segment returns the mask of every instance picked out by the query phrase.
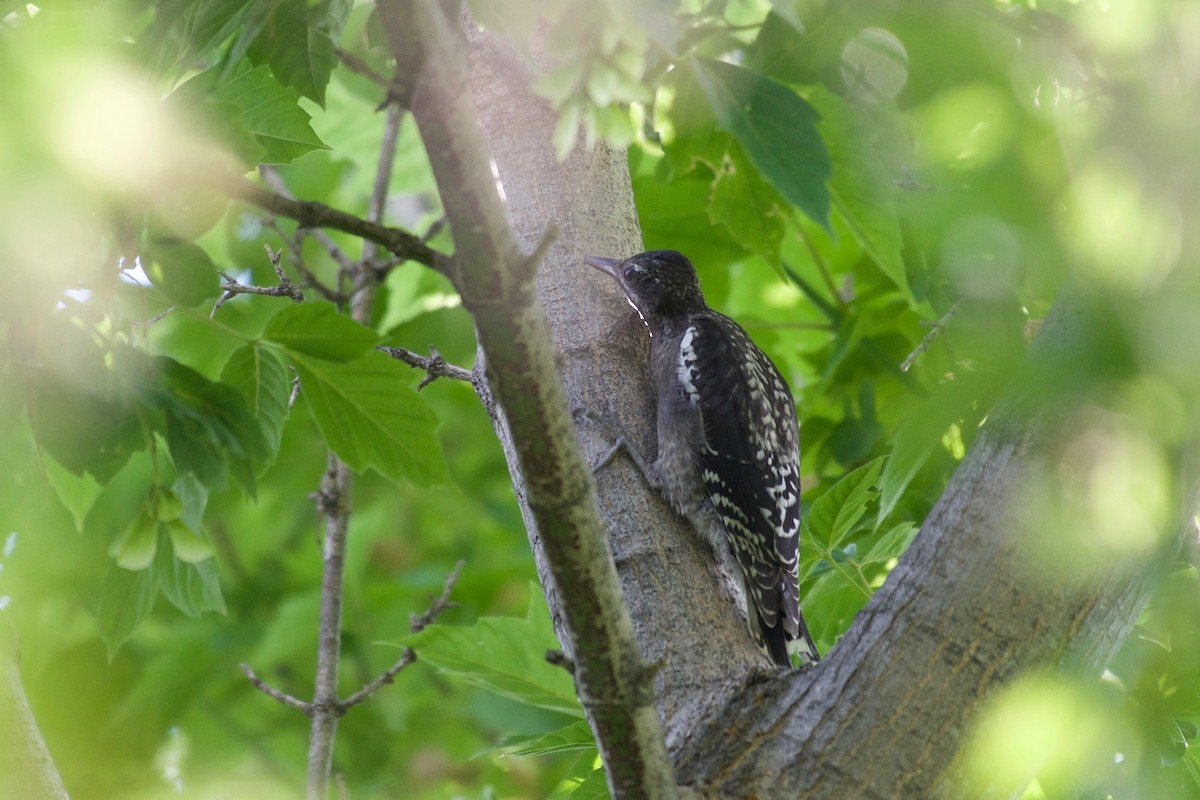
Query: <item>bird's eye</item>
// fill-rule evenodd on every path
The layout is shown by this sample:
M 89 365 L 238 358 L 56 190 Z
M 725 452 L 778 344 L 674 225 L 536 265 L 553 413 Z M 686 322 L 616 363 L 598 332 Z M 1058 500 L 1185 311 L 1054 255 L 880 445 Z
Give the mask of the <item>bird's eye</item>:
M 629 266 L 624 268 L 623 272 L 623 276 L 624 280 L 631 280 L 637 274 L 638 270 L 635 267 Z

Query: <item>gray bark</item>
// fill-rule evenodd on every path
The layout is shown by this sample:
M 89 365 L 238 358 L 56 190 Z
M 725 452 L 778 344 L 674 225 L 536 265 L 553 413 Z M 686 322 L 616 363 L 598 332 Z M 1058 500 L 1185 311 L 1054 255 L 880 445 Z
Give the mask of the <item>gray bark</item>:
M 1123 559 L 1100 556 L 1071 578 L 1046 574 L 1030 556 L 1030 540 L 1052 535 L 1028 501 L 1030 486 L 1046 482 L 1058 467 L 1068 423 L 1087 398 L 1060 398 L 1047 409 L 1038 393 L 1036 368 L 1006 413 L 994 415 L 901 563 L 831 654 L 811 671 L 771 672 L 720 591 L 705 551 L 691 531 L 649 492 L 637 471 L 620 459 L 597 478 L 600 503 L 640 648 L 658 664 L 659 706 L 678 781 L 710 797 L 869 798 L 965 796 L 954 760 L 976 713 L 1005 684 L 1027 671 L 1050 668 L 1096 677 L 1128 633 L 1160 567 L 1192 531 L 1181 521 L 1160 548 Z M 530 250 L 552 223 L 560 232 L 538 275 L 538 291 L 558 347 L 569 404 L 611 416 L 647 451 L 653 422 L 644 333 L 612 286 L 580 265 L 583 254 L 622 257 L 640 250 L 625 159 L 602 146 L 556 163 L 549 140 L 555 117 L 545 102 L 528 93 L 529 74 L 502 42 L 481 34 L 473 39 L 474 88 L 519 242 Z M 1042 366 L 1072 357 L 1091 324 L 1070 304 L 1060 307 L 1041 336 Z M 610 442 L 586 423 L 579 429 L 586 452 L 594 459 Z M 537 528 L 530 525 L 531 542 L 544 578 L 548 573 Z M 1194 487 L 1187 488 L 1178 520 L 1189 520 L 1195 508 Z M 543 581 L 555 616 L 563 613 L 552 580 Z M 1015 787 L 981 787 L 979 796 L 1007 797 Z

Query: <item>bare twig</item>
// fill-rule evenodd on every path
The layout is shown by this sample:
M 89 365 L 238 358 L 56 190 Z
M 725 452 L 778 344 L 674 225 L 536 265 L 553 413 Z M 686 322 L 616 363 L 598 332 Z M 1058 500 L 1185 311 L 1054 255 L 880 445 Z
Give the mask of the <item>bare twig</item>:
M 298 710 L 306 715 L 311 716 L 313 712 L 312 704 L 300 700 L 273 687 L 257 676 L 251 667 L 247 663 L 243 663 L 239 666 L 255 688 L 284 705 Z
M 389 185 L 394 163 L 396 149 L 403 112 L 399 105 L 389 104 L 386 111 L 384 136 L 368 211 L 368 220 L 377 223 L 382 223 L 386 206 Z M 374 264 L 377 252 L 376 242 L 364 241 L 361 260 L 366 268 L 359 279 L 380 281 L 391 268 L 400 262 L 394 260 L 385 268 L 376 268 Z
M 130 324 L 136 327 L 148 327 L 163 319 L 175 310 L 176 306 L 171 306 L 164 311 L 147 320 L 138 322 L 138 321 L 131 322 Z
M 335 51 L 342 64 L 353 72 L 365 76 L 382 87 L 390 90 L 392 86 L 392 82 L 382 75 L 373 69 L 365 62 L 353 54 L 338 48 Z
M 332 757 L 339 718 L 353 705 L 393 678 L 408 663 L 404 656 L 378 679 L 350 698 L 353 702 L 338 700 L 338 667 L 340 662 L 345 555 L 349 527 L 352 472 L 331 450 L 328 456 L 328 469 L 321 483 L 318 505 L 326 517 L 326 536 L 324 542 L 317 661 L 308 755 L 307 796 L 310 800 L 326 800 L 332 768 Z M 389 122 L 385 127 L 373 196 L 370 220 L 357 220 L 353 231 L 370 242 L 380 243 L 399 257 L 405 257 L 410 249 L 417 246 L 432 265 L 437 255 L 408 232 L 393 231 L 385 241 L 371 234 L 388 230 L 380 225 L 399 127 L 398 118 L 389 114 Z M 348 308 L 350 318 L 361 324 L 370 324 L 377 284 L 368 256 L 373 249 L 369 244 L 362 260 L 355 263 L 340 260 L 339 290 L 345 282 L 351 286 Z M 313 227 L 316 219 L 308 220 L 295 217 L 302 227 Z M 312 204 L 290 205 L 291 210 L 314 209 Z M 340 248 L 332 248 L 329 254 L 339 259 Z M 339 211 L 333 217 L 345 221 Z M 327 215 L 333 210 L 326 209 L 320 213 Z
M 296 270 L 301 275 L 303 288 L 315 289 L 324 299 L 339 305 L 345 302 L 345 297 L 338 292 L 324 285 L 308 267 L 303 257 L 302 246 L 305 229 L 300 229 L 293 235 L 289 235 L 278 223 L 275 217 L 271 214 L 266 221 L 267 226 L 276 232 L 284 242 L 288 249 Z
M 416 660 L 417 656 L 411 649 L 406 647 L 402 652 L 400 658 L 387 670 L 358 691 L 336 704 L 340 714 L 344 714 L 352 707 L 364 701 L 384 685 L 392 683 L 399 672 Z M 411 615 L 411 631 L 416 633 L 428 626 L 440 613 L 456 605 L 448 599 L 464 565 L 460 559 L 445 579 L 442 592 L 432 603 L 430 607 L 421 615 Z
M 328 228 L 343 231 L 377 243 L 400 258 L 413 261 L 444 271 L 449 260 L 447 256 L 429 247 L 418 237 L 407 231 L 378 224 L 314 201 L 298 201 L 257 185 L 237 175 L 220 180 L 220 188 L 231 196 L 276 214 L 296 221 L 303 228 Z
M 414 615 L 410 617 L 410 625 L 412 633 L 418 633 L 430 624 L 442 612 L 457 605 L 449 601 L 450 594 L 464 565 L 464 560 L 459 560 L 453 569 L 446 577 L 441 595 L 435 599 L 429 609 L 420 616 Z
M 406 647 L 402 652 L 400 659 L 391 667 L 375 679 L 338 704 L 343 714 L 350 708 L 362 702 L 383 686 L 392 683 L 399 672 L 416 660 L 416 655 L 411 649 Z
M 423 370 L 427 373 L 418 386 L 418 391 L 440 377 L 473 382 L 474 377 L 472 372 L 447 362 L 433 345 L 430 346 L 431 357 L 424 357 L 405 349 L 379 345 L 378 349 L 411 366 Z
M 955 302 L 951 307 L 940 319 L 933 323 L 929 332 L 917 346 L 905 359 L 900 366 L 901 372 L 907 372 L 915 361 L 932 343 L 940 334 L 950 321 L 959 308 L 962 300 Z
M 545 657 L 546 662 L 552 665 L 561 667 L 573 675 L 575 671 L 575 663 L 560 650 L 554 649 L 546 650 Z
M 309 233 L 317 240 L 345 274 L 350 274 L 356 270 L 355 264 L 327 233 L 319 229 L 312 229 Z M 262 166 L 260 172 L 266 182 L 277 192 L 285 198 L 294 199 L 276 168 L 268 166 Z M 300 244 L 303 236 L 302 232 L 309 226 L 302 225 L 296 236 L 293 250 L 295 254 L 295 260 L 302 265 L 303 261 L 299 254 Z M 311 272 L 306 271 L 306 277 L 311 276 Z
M 276 286 L 266 287 L 242 284 L 225 272 L 219 272 L 223 282 L 221 286 L 223 292 L 221 296 L 216 302 L 210 314 L 210 319 L 214 318 L 216 313 L 225 302 L 240 294 L 251 294 L 278 297 L 289 297 L 298 303 L 305 299 L 300 289 L 293 284 L 284 271 L 280 263 L 280 251 L 273 251 L 268 244 L 265 248 L 267 255 L 280 282 Z

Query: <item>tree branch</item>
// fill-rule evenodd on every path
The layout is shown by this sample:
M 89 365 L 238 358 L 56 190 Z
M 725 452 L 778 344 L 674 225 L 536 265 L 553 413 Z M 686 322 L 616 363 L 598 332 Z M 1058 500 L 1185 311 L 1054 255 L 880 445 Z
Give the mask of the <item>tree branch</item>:
M 230 177 L 221 181 L 220 186 L 227 194 L 278 215 L 292 219 L 304 228 L 328 228 L 349 233 L 382 246 L 398 258 L 412 261 L 440 270 L 445 270 L 448 257 L 431 248 L 420 238 L 406 231 L 366 220 L 317 202 L 294 200 L 256 185 L 242 177 Z
M 303 701 L 272 686 L 258 676 L 247 663 L 242 663 L 240 667 L 253 686 L 260 691 L 283 705 L 299 710 L 307 716 L 312 716 L 312 704 Z
M 1092 553 L 1070 565 L 1045 566 L 1033 543 L 1065 532 L 1047 525 L 1046 509 L 1034 502 L 1031 486 L 1058 494 L 1063 444 L 1077 432 L 1078 411 L 1102 402 L 1106 387 L 1080 373 L 1058 384 L 1047 376 L 1069 373 L 1072 364 L 1091 360 L 1087 349 L 1102 321 L 1090 318 L 1069 299 L 1061 299 L 1050 316 L 1023 377 L 995 411 L 900 563 L 830 654 L 810 673 L 791 673 L 749 685 L 703 728 L 695 729 L 676 754 L 680 778 L 714 796 L 801 797 L 807 798 L 982 797 L 960 783 L 954 760 L 972 720 L 985 702 L 1015 676 L 1052 667 L 1080 676 L 1097 677 L 1128 633 L 1156 578 L 1187 536 L 1196 507 L 1197 477 L 1191 476 L 1176 533 L 1160 547 L 1136 554 L 1124 550 Z M 996 787 L 996 797 L 1008 797 L 1015 787 Z M 738 731 L 739 747 L 729 747 L 729 731 Z M 1052 386 L 1071 386 L 1057 396 Z M 860 768 L 869 757 L 873 768 Z
M 489 152 L 472 99 L 465 43 L 457 19 L 450 20 L 438 4 L 392 1 L 377 6 L 400 70 L 413 78 L 412 112 L 426 146 L 455 240 L 457 254 L 447 272 L 475 320 L 481 349 L 486 353 L 488 383 L 511 433 L 533 529 L 530 535 L 540 537 L 554 586 L 571 600 L 561 604 L 565 631 L 576 663 L 576 685 L 603 754 L 613 798 L 674 796 L 675 788 L 654 703 L 652 671 L 639 652 L 595 504 L 592 481 L 575 436 L 556 363 L 557 355 L 538 303 L 530 265 L 514 238 L 489 160 Z
M 448 363 L 433 345 L 429 345 L 431 356 L 427 358 L 405 349 L 383 346 L 376 348 L 411 366 L 423 370 L 427 373 L 418 386 L 418 391 L 424 388 L 438 378 L 442 377 L 474 383 L 474 376 L 471 371 Z
M 362 702 L 384 685 L 392 683 L 397 674 L 416 660 L 416 654 L 407 646 L 396 663 L 374 680 L 338 704 L 343 714 L 352 707 Z M 421 615 L 412 615 L 410 619 L 410 628 L 413 633 L 419 632 L 429 625 L 439 614 L 455 605 L 448 599 L 464 565 L 464 561 L 459 560 L 445 579 L 442 592 L 431 604 L 429 608 Z

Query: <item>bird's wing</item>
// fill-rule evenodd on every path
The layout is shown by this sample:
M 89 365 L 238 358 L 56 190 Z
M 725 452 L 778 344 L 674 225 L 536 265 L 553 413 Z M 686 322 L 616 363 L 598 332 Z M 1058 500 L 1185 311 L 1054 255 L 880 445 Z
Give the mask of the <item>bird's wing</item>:
M 773 363 L 735 322 L 717 313 L 696 318 L 681 339 L 678 365 L 680 382 L 687 400 L 700 411 L 705 441 L 699 460 L 708 501 L 726 528 L 731 548 L 743 571 L 748 590 L 765 628 L 776 629 L 780 621 L 790 640 L 799 636 L 798 580 L 798 538 L 801 512 L 798 461 L 798 435 L 794 403 L 788 385 Z

